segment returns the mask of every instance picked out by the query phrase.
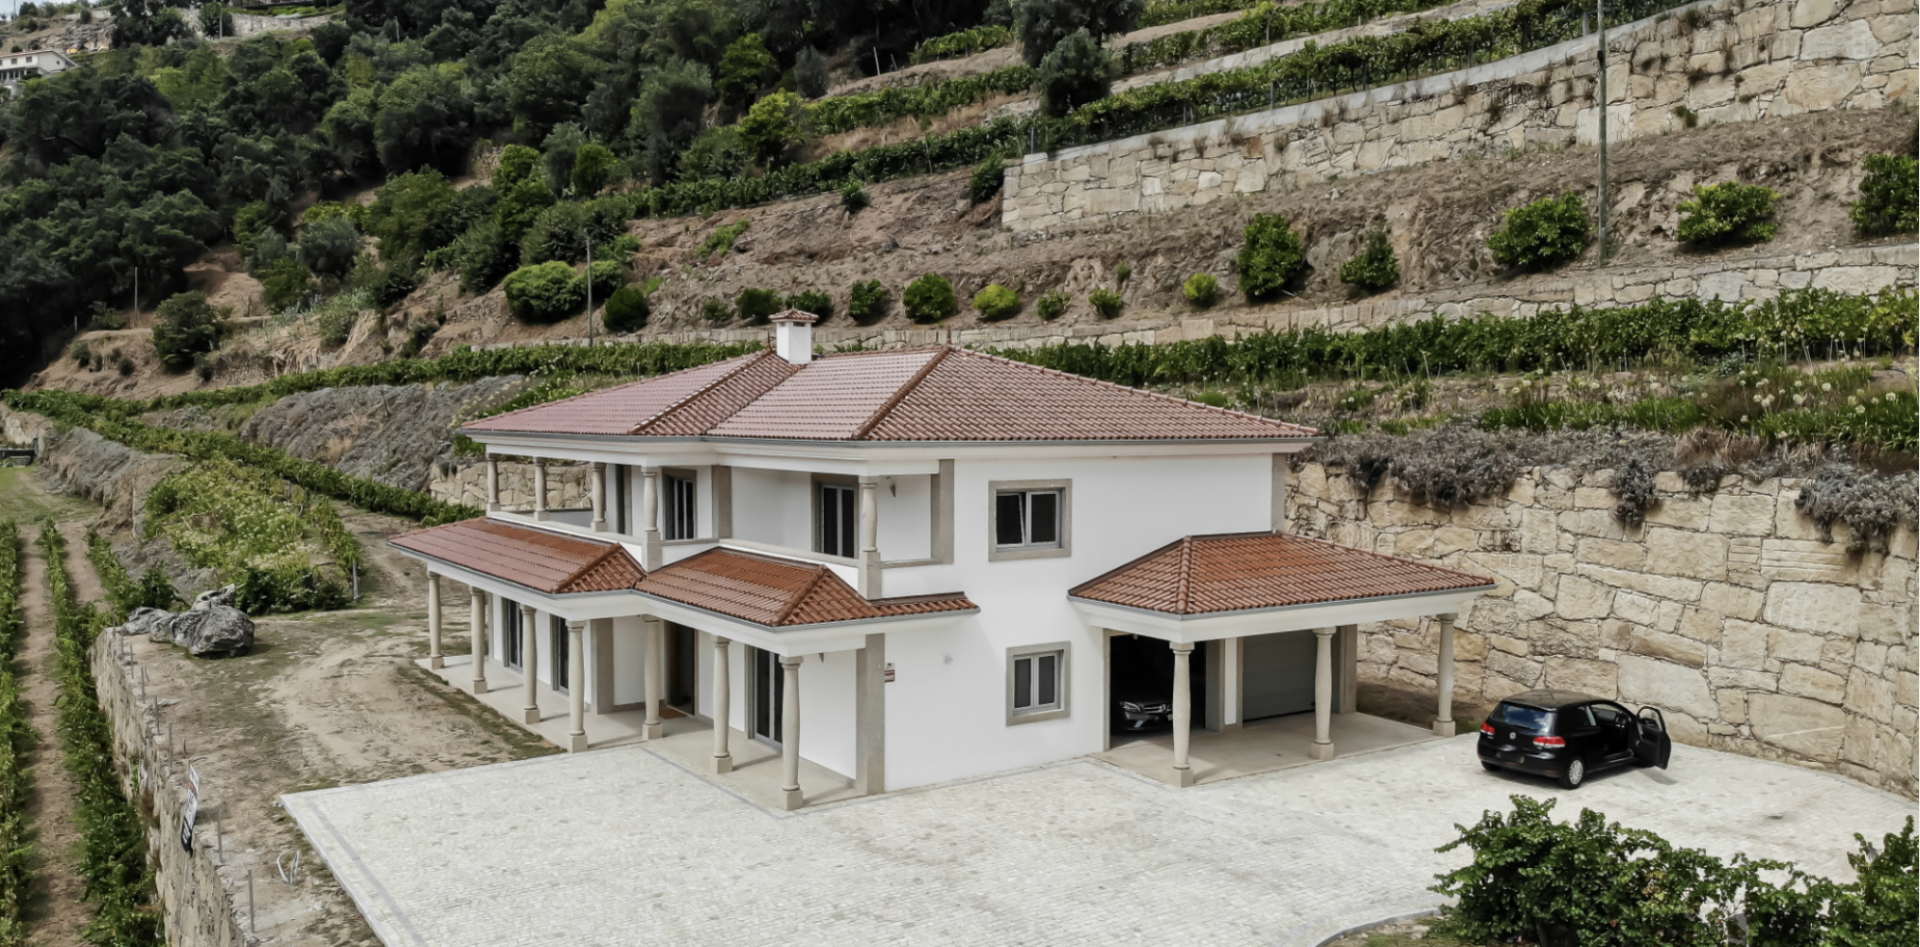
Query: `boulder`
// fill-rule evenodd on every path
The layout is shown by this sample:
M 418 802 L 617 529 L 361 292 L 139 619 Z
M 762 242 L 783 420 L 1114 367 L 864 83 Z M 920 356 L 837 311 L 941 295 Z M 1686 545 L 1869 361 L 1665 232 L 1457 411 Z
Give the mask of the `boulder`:
M 187 648 L 195 657 L 244 655 L 249 651 L 254 639 L 254 624 L 245 613 L 226 605 L 197 603 L 191 611 L 174 614 L 168 623 L 171 641 Z
M 122 635 L 144 635 L 153 636 L 163 628 L 171 617 L 171 613 L 164 610 L 148 607 L 140 607 L 133 612 L 119 630 Z
M 222 588 L 210 590 L 200 593 L 192 603 L 191 610 L 198 611 L 214 606 L 220 606 L 231 608 L 236 604 L 237 586 L 232 583 Z

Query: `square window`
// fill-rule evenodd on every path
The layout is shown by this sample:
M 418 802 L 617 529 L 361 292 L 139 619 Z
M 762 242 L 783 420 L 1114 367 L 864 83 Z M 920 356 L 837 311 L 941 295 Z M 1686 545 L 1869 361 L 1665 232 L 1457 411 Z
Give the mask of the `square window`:
M 1067 716 L 1067 645 L 1063 643 L 1052 644 L 1011 649 L 1009 653 L 1008 687 L 1008 724 L 1018 724 Z
M 664 521 L 662 531 L 664 540 L 692 539 L 697 537 L 696 514 L 696 481 L 693 477 L 669 475 L 664 478 Z
M 1055 548 L 1061 546 L 1062 532 L 1061 518 L 1062 506 L 1062 491 L 1057 490 L 1037 490 L 999 491 L 995 498 L 995 544 L 998 549 Z

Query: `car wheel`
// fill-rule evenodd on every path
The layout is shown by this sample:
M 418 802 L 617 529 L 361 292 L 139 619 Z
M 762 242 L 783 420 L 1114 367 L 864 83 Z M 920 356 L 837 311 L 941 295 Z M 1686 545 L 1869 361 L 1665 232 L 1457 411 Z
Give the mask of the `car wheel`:
M 1503 767 L 1495 763 L 1482 760 L 1481 764 L 1486 771 L 1491 772 L 1499 772 Z
M 1570 760 L 1560 780 L 1563 787 L 1570 790 L 1578 788 L 1584 780 L 1585 772 L 1584 762 L 1577 757 Z

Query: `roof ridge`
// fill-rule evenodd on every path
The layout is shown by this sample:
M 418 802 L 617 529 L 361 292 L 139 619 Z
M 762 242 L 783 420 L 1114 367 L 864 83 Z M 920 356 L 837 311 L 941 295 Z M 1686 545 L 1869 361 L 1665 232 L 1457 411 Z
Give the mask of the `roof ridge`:
M 851 436 L 850 440 L 863 440 L 910 394 L 924 381 L 927 376 L 955 350 L 951 345 L 936 348 L 925 364 L 890 396 Z
M 1241 419 L 1246 419 L 1306 432 L 1295 436 L 1307 437 L 1320 435 L 1319 429 L 1253 414 L 1213 406 L 1156 392 L 1032 364 L 971 349 L 959 348 L 958 351 L 966 355 L 990 360 L 1023 369 L 1057 376 L 1081 383 L 1141 395 L 1179 405 L 1200 409 Z
M 623 552 L 623 547 L 616 543 L 603 550 L 600 554 L 555 584 L 556 591 L 561 591 L 605 562 L 612 556 L 617 553 Z M 645 569 L 636 562 L 643 579 L 647 576 Z
M 749 356 L 737 366 L 657 412 L 652 416 L 628 429 L 628 436 L 638 436 L 645 429 L 661 422 L 670 416 L 690 405 L 718 387 L 735 378 L 774 354 L 771 349 L 762 349 Z
M 1151 550 L 1068 589 L 1068 596 L 1078 595 L 1080 591 L 1105 580 L 1110 577 L 1163 554 L 1174 546 L 1185 541 L 1188 537 L 1181 537 Z
M 1180 539 L 1181 546 L 1179 567 L 1175 591 L 1175 603 L 1183 614 L 1190 611 L 1191 587 L 1190 577 L 1194 567 L 1194 544 L 1192 535 Z
M 750 358 L 762 352 L 754 352 L 715 362 L 641 377 L 625 383 L 587 391 L 568 397 L 539 403 L 499 414 L 470 419 L 473 423 L 494 421 L 541 409 L 547 408 L 648 383 L 668 376 L 741 359 Z M 464 420 L 459 423 L 464 427 L 469 421 Z
M 812 578 L 804 588 L 787 602 L 776 615 L 770 624 L 774 626 L 782 625 L 805 600 L 810 597 L 825 576 L 832 573 L 823 565 L 813 564 L 815 572 Z

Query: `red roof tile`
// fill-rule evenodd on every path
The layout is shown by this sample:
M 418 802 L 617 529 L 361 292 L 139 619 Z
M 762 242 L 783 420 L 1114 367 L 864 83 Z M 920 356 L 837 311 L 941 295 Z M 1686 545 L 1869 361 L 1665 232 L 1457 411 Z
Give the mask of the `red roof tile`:
M 1179 615 L 1196 615 L 1493 587 L 1493 580 L 1458 571 L 1296 535 L 1263 532 L 1185 537 L 1070 590 L 1071 597 Z
M 724 548 L 706 551 L 657 570 L 638 584 L 638 591 L 760 625 L 778 627 L 892 617 L 971 609 L 977 607 L 960 594 L 867 600 L 824 565 L 769 557 Z
M 475 518 L 447 525 L 405 533 L 390 539 L 393 546 L 548 594 L 563 594 L 631 589 L 643 579 L 644 571 L 618 543 L 601 543 L 486 518 Z
M 866 441 L 1017 441 L 1287 439 L 1315 436 L 1311 428 L 1213 407 L 956 348 L 833 354 L 796 367 L 767 351 L 472 422 L 465 427 L 472 431 Z

